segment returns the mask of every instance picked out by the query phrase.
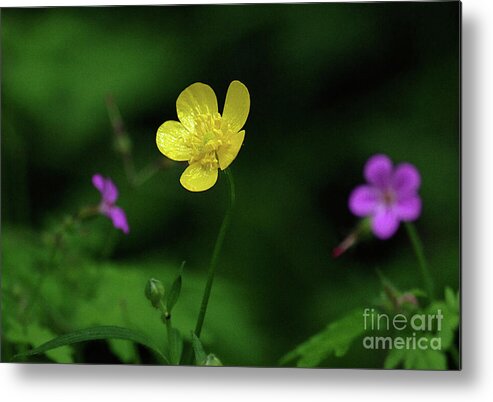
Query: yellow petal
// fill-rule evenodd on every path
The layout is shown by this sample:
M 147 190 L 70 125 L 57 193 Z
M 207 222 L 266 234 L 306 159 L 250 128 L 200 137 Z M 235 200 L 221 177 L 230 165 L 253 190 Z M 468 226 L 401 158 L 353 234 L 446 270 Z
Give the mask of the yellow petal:
M 166 156 L 171 159 L 177 161 L 188 161 L 191 157 L 191 148 L 186 143 L 187 137 L 191 135 L 182 124 L 176 121 L 167 121 L 158 128 L 156 139 L 158 149 Z
M 232 162 L 236 157 L 241 147 L 244 140 L 245 134 L 245 130 L 233 134 L 230 139 L 231 143 L 230 145 L 220 147 L 217 151 L 217 156 L 219 161 L 219 165 L 222 170 L 226 169 Z
M 200 114 L 207 114 L 212 115 L 218 112 L 217 98 L 211 87 L 202 83 L 194 83 L 181 92 L 176 103 L 178 119 L 189 131 L 194 131 L 196 116 Z
M 199 161 L 188 166 L 186 170 L 183 173 L 180 179 L 181 184 L 188 190 L 193 192 L 197 192 L 204 191 L 209 189 L 216 183 L 218 176 L 218 168 L 205 168 Z
M 223 123 L 228 123 L 232 131 L 237 132 L 243 127 L 248 117 L 250 106 L 250 98 L 248 90 L 245 85 L 238 81 L 232 81 L 228 89 L 222 118 Z

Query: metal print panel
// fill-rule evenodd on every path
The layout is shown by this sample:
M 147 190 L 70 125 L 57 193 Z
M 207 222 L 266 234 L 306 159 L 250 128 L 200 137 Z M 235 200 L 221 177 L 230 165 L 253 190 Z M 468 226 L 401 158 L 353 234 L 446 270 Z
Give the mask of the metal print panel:
M 48 363 L 458 370 L 460 365 L 460 2 L 436 2 L 291 4 L 3 9 L 1 15 L 2 63 L 2 121 L 1 358 L 3 362 Z

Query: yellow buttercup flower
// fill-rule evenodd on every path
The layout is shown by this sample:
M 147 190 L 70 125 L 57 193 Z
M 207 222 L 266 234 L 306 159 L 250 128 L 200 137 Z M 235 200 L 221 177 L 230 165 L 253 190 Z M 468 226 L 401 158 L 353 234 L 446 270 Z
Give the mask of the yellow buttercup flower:
M 218 105 L 215 93 L 211 87 L 202 83 L 195 83 L 186 88 L 179 96 L 176 103 L 178 117 L 179 121 L 167 121 L 160 126 L 157 132 L 156 142 L 160 152 L 170 159 L 177 161 L 188 161 L 189 165 L 182 174 L 180 182 L 187 190 L 195 192 L 208 190 L 216 183 L 218 176 L 218 169 L 225 170 L 236 157 L 242 145 L 245 135 L 245 130 L 241 130 L 247 119 L 250 107 L 250 100 L 249 93 L 245 85 L 238 81 L 233 81 L 229 86 L 222 116 L 218 111 Z

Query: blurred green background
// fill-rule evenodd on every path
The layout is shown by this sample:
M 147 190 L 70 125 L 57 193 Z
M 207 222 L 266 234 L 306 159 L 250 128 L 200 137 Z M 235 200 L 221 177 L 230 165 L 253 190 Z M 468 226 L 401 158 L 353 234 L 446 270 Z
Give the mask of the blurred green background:
M 120 156 L 114 152 L 113 134 L 104 100 L 110 93 L 120 109 L 132 142 L 137 169 L 162 158 L 155 144 L 155 131 L 165 120 L 176 119 L 175 99 L 185 87 L 200 80 L 216 90 L 221 111 L 228 84 L 238 78 L 250 90 L 251 104 L 244 145 L 232 167 L 237 187 L 237 204 L 224 247 L 205 325 L 204 344 L 228 365 L 277 365 L 280 357 L 326 325 L 356 307 L 368 306 L 380 292 L 377 267 L 401 289 L 420 287 L 415 258 L 403 228 L 392 240 L 363 243 L 336 261 L 330 252 L 358 223 L 346 207 L 351 188 L 363 182 L 362 167 L 373 153 L 387 153 L 395 162 L 408 161 L 416 165 L 422 174 L 423 214 L 417 223 L 438 289 L 448 286 L 458 290 L 460 257 L 459 10 L 458 2 L 419 3 L 194 6 L 2 9 L 2 297 L 3 323 L 2 360 L 7 360 L 22 348 L 40 344 L 53 336 L 92 325 L 115 324 L 137 327 L 161 341 L 165 328 L 142 294 L 147 279 L 152 275 L 169 284 L 183 259 L 186 263 L 183 292 L 175 313 L 177 327 L 187 336 L 195 321 L 210 255 L 227 203 L 227 187 L 224 177 L 208 192 L 193 195 L 181 187 L 178 180 L 186 164 L 173 162 L 136 189 L 129 186 Z M 119 205 L 126 210 L 131 230 L 129 237 L 115 232 L 105 218 L 90 221 L 69 236 L 55 266 L 46 266 L 50 250 L 46 234 L 54 231 L 66 215 L 100 200 L 90 178 L 96 171 L 113 178 L 120 190 Z M 125 362 L 153 363 L 153 356 L 124 342 L 93 342 L 76 348 L 72 357 L 62 352 L 30 361 Z M 325 361 L 328 367 L 382 367 L 383 355 L 355 346 L 346 356 Z M 34 305 L 27 333 L 21 318 L 41 277 L 45 277 L 40 297 Z

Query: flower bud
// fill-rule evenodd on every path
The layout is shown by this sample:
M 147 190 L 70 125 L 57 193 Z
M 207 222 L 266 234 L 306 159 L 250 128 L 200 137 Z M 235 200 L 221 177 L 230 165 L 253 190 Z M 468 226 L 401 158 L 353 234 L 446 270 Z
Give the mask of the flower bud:
M 369 218 L 366 218 L 361 220 L 357 226 L 338 246 L 333 249 L 332 254 L 333 258 L 337 258 L 347 251 L 350 248 L 354 246 L 357 242 L 366 237 L 370 234 L 371 227 Z
M 205 366 L 223 366 L 222 362 L 213 354 L 209 354 L 206 358 L 205 362 L 204 363 Z
M 158 308 L 160 307 L 160 304 L 165 294 L 165 289 L 162 283 L 156 279 L 152 278 L 148 280 L 145 289 L 145 294 L 146 298 L 150 301 L 153 307 Z

